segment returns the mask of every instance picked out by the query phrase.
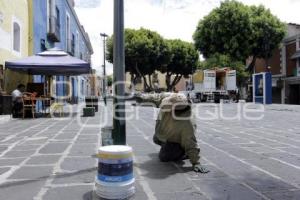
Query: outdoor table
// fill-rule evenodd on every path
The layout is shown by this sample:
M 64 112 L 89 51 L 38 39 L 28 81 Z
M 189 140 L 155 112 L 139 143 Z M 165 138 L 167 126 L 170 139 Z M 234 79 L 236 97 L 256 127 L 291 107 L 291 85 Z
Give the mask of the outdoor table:
M 33 97 L 32 100 L 36 102 L 36 101 L 40 101 L 42 104 L 41 108 L 44 113 L 46 113 L 46 106 L 44 105 L 49 105 L 50 108 L 51 104 L 51 98 L 49 97 Z M 40 110 L 40 106 L 37 106 L 37 112 L 41 111 Z

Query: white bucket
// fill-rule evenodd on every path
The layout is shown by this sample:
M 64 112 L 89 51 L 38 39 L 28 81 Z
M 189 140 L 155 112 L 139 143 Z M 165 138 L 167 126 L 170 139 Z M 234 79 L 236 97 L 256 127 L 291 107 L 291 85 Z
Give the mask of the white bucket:
M 131 196 L 135 193 L 135 188 L 134 184 L 135 180 L 133 174 L 133 161 L 132 148 L 128 146 L 114 145 L 110 146 L 104 146 L 99 148 L 98 157 L 98 173 L 96 178 L 95 191 L 98 196 L 102 198 L 111 199 L 125 199 Z
M 97 195 L 102 198 L 107 199 L 126 199 L 134 195 L 135 191 L 135 184 L 134 186 L 135 179 L 133 179 L 127 182 L 111 183 L 104 182 L 100 181 L 96 178 L 95 191 L 96 195 Z

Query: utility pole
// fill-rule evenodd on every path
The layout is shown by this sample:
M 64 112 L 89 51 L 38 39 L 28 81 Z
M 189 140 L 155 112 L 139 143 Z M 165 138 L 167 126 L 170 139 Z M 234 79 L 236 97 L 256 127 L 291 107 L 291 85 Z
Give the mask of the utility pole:
M 124 0 L 114 0 L 114 37 L 113 39 L 114 43 L 113 50 L 113 71 L 114 69 L 113 76 L 114 92 L 113 115 L 113 140 L 115 145 L 126 145 L 126 132 L 125 109 L 125 60 L 124 37 Z
M 105 105 L 107 105 L 106 96 L 107 93 L 106 88 L 107 84 L 105 83 L 107 83 L 106 80 L 106 39 L 108 36 L 108 35 L 104 33 L 100 33 L 100 36 L 103 37 L 103 97 Z

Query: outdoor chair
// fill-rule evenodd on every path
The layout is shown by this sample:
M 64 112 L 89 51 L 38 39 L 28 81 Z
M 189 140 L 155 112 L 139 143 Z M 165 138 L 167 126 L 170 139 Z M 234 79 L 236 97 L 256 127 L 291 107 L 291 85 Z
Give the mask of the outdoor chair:
M 59 113 L 60 118 L 61 117 L 65 114 L 62 112 L 64 112 L 63 110 L 64 104 L 59 102 L 55 102 L 53 103 L 52 103 L 50 107 L 50 111 L 52 114 L 57 113 Z
M 34 97 L 35 99 L 35 94 L 26 92 L 24 92 L 22 96 L 23 110 L 23 119 L 24 119 L 26 115 L 26 111 L 31 111 L 32 115 L 32 118 L 35 118 L 35 102 Z

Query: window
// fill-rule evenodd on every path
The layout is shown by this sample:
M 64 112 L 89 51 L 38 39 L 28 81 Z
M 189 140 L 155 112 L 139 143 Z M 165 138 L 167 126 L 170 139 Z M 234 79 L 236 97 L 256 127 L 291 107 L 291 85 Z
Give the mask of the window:
M 81 91 L 81 95 L 84 96 L 84 80 L 81 80 L 81 89 L 80 87 Z
M 46 46 L 46 42 L 45 39 L 41 39 L 40 41 L 41 47 L 40 45 L 41 51 L 46 51 L 47 50 Z
M 67 51 L 70 52 L 71 50 L 71 42 L 70 38 L 71 34 L 70 27 L 70 17 L 67 13 L 66 24 L 66 37 L 67 47 Z
M 51 18 L 50 15 L 51 17 L 50 12 L 50 8 L 51 4 L 50 6 L 50 0 L 47 0 L 47 20 L 48 18 L 47 23 L 47 32 L 51 31 L 50 30 Z
M 60 11 L 58 7 L 56 6 L 55 5 L 55 1 L 53 0 L 47 0 L 47 14 L 48 18 L 47 23 L 47 35 L 49 40 L 53 42 L 59 42 L 60 40 Z
M 60 12 L 58 7 L 56 7 L 56 28 L 59 29 L 60 29 Z
M 79 34 L 77 30 L 76 35 L 76 45 L 75 43 L 76 49 L 76 56 L 80 55 L 79 54 Z
M 20 52 L 20 46 L 21 38 L 20 25 L 16 22 L 14 22 L 13 25 L 13 50 L 19 52 Z
M 72 34 L 71 47 L 71 52 L 74 57 L 75 54 L 75 36 L 76 35 Z

